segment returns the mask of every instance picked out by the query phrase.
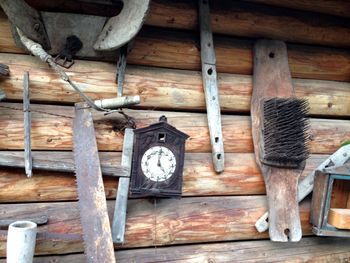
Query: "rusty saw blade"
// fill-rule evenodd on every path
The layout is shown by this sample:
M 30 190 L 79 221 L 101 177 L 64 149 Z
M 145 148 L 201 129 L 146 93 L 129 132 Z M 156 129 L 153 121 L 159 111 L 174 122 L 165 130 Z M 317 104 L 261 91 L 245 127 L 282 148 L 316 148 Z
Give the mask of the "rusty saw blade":
M 75 104 L 75 117 L 73 123 L 74 159 L 75 163 L 77 186 L 79 200 L 80 216 L 82 227 L 86 258 L 86 262 L 106 263 L 115 262 L 114 250 L 109 219 L 105 194 L 100 165 L 93 121 L 91 111 L 83 104 Z

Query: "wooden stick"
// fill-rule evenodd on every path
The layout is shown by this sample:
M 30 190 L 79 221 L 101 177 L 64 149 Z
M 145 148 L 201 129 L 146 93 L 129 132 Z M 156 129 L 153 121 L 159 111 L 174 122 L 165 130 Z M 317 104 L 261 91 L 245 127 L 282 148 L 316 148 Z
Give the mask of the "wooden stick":
M 201 51 L 202 76 L 205 95 L 210 140 L 212 149 L 212 158 L 215 171 L 219 173 L 224 171 L 224 148 L 221 123 L 221 116 L 218 90 L 216 66 L 216 61 L 213 38 L 211 29 L 210 18 L 209 1 L 198 0 L 199 9 L 200 25 Z
M 24 164 L 27 177 L 32 177 L 32 164 L 31 143 L 31 119 L 30 104 L 29 83 L 29 72 L 24 73 L 23 81 L 24 79 L 23 88 L 23 101 L 24 123 Z
M 113 242 L 119 244 L 123 244 L 124 242 L 125 227 L 126 221 L 127 205 L 129 190 L 130 176 L 129 178 L 120 178 L 119 180 L 117 193 L 115 206 L 113 219 L 112 226 L 112 234 Z M 128 128 L 125 131 L 123 149 L 121 164 L 122 166 L 127 168 L 127 174 L 131 176 L 132 156 L 133 152 L 134 134 L 133 130 Z

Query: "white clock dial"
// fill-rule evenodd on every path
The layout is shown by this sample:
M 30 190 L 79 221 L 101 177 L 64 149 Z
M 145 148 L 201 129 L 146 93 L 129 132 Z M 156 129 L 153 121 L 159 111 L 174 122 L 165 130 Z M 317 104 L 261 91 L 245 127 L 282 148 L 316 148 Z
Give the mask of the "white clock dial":
M 175 156 L 171 150 L 163 146 L 153 146 L 144 153 L 141 160 L 141 168 L 145 176 L 152 181 L 157 182 L 161 182 L 166 180 L 170 178 L 174 174 L 176 167 L 176 160 Z

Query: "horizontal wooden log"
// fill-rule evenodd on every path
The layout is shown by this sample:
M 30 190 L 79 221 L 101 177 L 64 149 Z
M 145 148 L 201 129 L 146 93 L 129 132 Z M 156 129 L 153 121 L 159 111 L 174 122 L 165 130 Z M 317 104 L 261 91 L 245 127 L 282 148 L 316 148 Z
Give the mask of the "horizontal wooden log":
M 299 43 L 317 44 L 329 46 L 335 46 L 350 47 L 350 29 L 349 20 L 305 12 L 299 12 L 295 10 L 281 8 L 254 4 L 248 2 L 244 3 L 239 1 L 213 1 L 211 11 L 211 19 L 212 29 L 214 33 L 257 38 L 270 38 Z M 152 1 L 150 14 L 146 22 L 147 25 L 174 28 L 195 30 L 198 28 L 197 1 L 186 1 L 156 0 Z M 344 2 L 344 5 L 340 4 L 339 8 L 346 9 L 350 5 Z
M 257 168 L 253 154 L 232 153 L 228 153 L 225 163 L 225 171 L 218 176 L 211 165 L 211 153 L 186 153 L 185 158 L 183 177 L 183 196 L 238 195 L 248 195 L 265 194 L 265 188 L 263 179 L 258 168 Z M 2 187 L 0 193 L 0 203 L 31 202 L 60 201 L 64 201 L 77 200 L 76 183 L 74 174 L 60 173 L 56 172 L 34 171 L 33 177 L 29 179 L 25 176 L 24 169 L 9 169 L 1 166 L 0 171 L 0 184 Z M 120 164 L 121 153 L 117 152 L 100 152 L 101 166 L 113 167 L 113 165 Z M 105 192 L 108 199 L 115 199 L 118 179 L 108 176 L 104 177 Z M 323 161 L 328 155 L 312 155 L 308 161 L 301 178 L 305 177 Z M 50 152 L 38 152 L 42 155 L 51 156 L 52 159 L 63 160 L 67 160 L 72 153 L 62 152 Z M 35 157 L 39 153 L 33 152 L 35 163 Z
M 184 198 L 180 200 L 170 199 L 144 200 L 129 200 L 128 205 L 128 210 L 125 239 L 126 243 L 121 247 L 141 247 L 193 243 L 226 241 L 233 240 L 259 239 L 267 237 L 267 233 L 258 233 L 254 226 L 255 221 L 266 210 L 265 196 L 246 196 L 242 197 L 208 197 Z M 22 219 L 29 215 L 33 217 L 44 215 L 48 216 L 48 224 L 38 227 L 38 234 L 36 246 L 36 254 L 63 254 L 83 251 L 83 246 L 81 238 L 81 229 L 77 202 L 62 202 L 60 203 L 46 203 L 8 204 L 0 205 L 0 215 L 2 219 L 15 218 Z M 310 202 L 306 201 L 301 204 L 300 211 L 304 234 L 308 236 L 311 232 L 309 222 L 309 210 Z M 0 229 L 0 256 L 4 256 L 6 243 L 6 231 Z M 113 211 L 114 202 L 109 200 L 108 205 L 110 219 Z
M 289 8 L 300 10 L 310 11 L 320 13 L 339 16 L 346 17 L 350 17 L 350 2 L 346 0 L 331 0 L 333 1 L 325 0 L 312 1 L 298 0 L 246 0 L 246 1 L 265 4 L 270 5 Z
M 146 67 L 136 67 L 131 65 L 127 67 L 123 91 L 125 95 L 133 95 L 140 94 L 142 101 L 138 108 L 189 110 L 205 110 L 205 102 L 201 73 L 192 71 L 165 69 Z M 30 71 L 30 89 L 31 101 L 42 101 L 58 103 L 73 103 L 81 100 L 79 96 L 71 87 L 67 85 L 47 66 L 33 56 L 0 53 L 0 60 L 11 67 L 11 76 L 1 79 L 0 84 L 6 93 L 8 98 L 12 100 L 22 100 L 23 88 L 23 71 Z M 293 79 L 297 97 L 308 99 L 310 106 L 310 113 L 316 115 L 323 115 L 350 116 L 350 83 L 301 79 Z M 104 62 L 96 62 L 79 60 L 69 69 L 69 73 L 74 81 L 83 88 L 84 92 L 93 99 L 110 98 L 116 96 L 116 85 L 113 80 L 116 68 L 115 64 Z M 226 112 L 249 112 L 252 88 L 252 81 L 251 76 L 220 73 L 218 79 L 221 109 Z
M 198 37 L 196 34 L 174 32 L 167 30 L 158 30 L 145 28 L 136 38 L 134 47 L 128 58 L 128 63 L 138 65 L 194 70 L 201 70 Z M 350 81 L 350 54 L 349 50 L 327 48 L 295 45 L 290 44 L 288 47 L 288 54 L 292 77 L 312 79 L 344 81 Z M 214 40 L 217 62 L 217 71 L 224 73 L 245 74 L 252 75 L 252 41 L 222 37 L 215 37 Z M 7 23 L 0 23 L 0 31 L 5 33 L 0 35 L 0 52 L 17 52 L 24 53 L 24 50 L 14 47 L 11 34 L 6 34 L 6 32 L 10 33 L 8 21 Z M 111 61 L 116 61 L 116 58 L 110 57 Z M 113 77 L 110 81 L 115 81 Z M 0 22 L 7 20 L 3 19 Z
M 223 2 L 225 1 L 215 1 L 211 3 L 212 29 L 214 33 L 224 34 L 248 37 L 257 37 L 272 38 L 294 42 L 323 45 L 350 47 L 350 34 L 349 21 L 339 18 L 306 12 L 299 12 L 294 10 L 262 5 L 239 1 Z M 155 0 L 151 2 L 150 14 L 145 23 L 147 25 L 183 29 L 198 30 L 197 0 L 187 1 Z M 99 9 L 100 15 L 103 11 L 103 5 L 99 8 L 92 6 L 84 8 L 85 3 L 79 5 L 80 11 L 76 10 L 76 6 L 69 6 L 69 1 L 65 4 L 59 1 L 53 4 L 43 1 L 32 1 L 35 7 L 42 10 L 59 11 L 69 11 L 85 13 L 93 13 L 93 9 Z M 343 14 L 350 11 L 349 4 L 344 1 L 338 1 L 330 4 L 328 0 L 327 10 L 331 10 L 338 13 L 341 8 Z M 294 2 L 294 6 L 304 6 Z M 107 16 L 111 16 L 110 12 L 105 12 Z M 109 8 L 109 10 L 115 10 L 119 8 Z M 309 6 L 315 4 L 310 2 Z M 279 1 L 283 5 L 284 1 Z M 325 0 L 320 6 L 324 5 Z M 288 6 L 289 2 L 284 4 Z
M 275 243 L 267 240 L 230 242 L 220 243 L 180 246 L 173 246 L 161 248 L 149 248 L 126 250 L 120 250 L 115 253 L 117 262 L 131 262 L 144 263 L 148 262 L 159 263 L 170 262 L 174 263 L 189 262 L 224 262 L 228 263 L 235 262 L 258 262 L 262 263 L 279 262 L 327 262 L 331 261 L 338 262 L 346 262 L 350 256 L 349 247 L 350 243 L 349 239 L 308 237 L 296 243 Z M 52 256 L 34 257 L 34 263 L 45 263 L 49 262 L 62 263 L 85 263 L 85 258 L 83 254 L 77 254 L 73 255 Z
M 32 150 L 72 150 L 72 129 L 73 107 L 68 106 L 38 105 L 31 105 L 32 121 Z M 144 127 L 157 122 L 161 115 L 166 115 L 170 124 L 188 134 L 190 137 L 186 142 L 186 152 L 211 152 L 206 115 L 199 113 L 146 111 L 140 110 L 127 110 L 126 113 L 135 120 L 137 127 Z M 340 146 L 343 141 L 350 137 L 350 120 L 315 119 L 311 119 L 311 140 L 310 147 L 311 153 L 331 154 Z M 23 149 L 23 118 L 22 105 L 14 103 L 1 103 L 0 108 L 0 149 L 4 150 L 11 149 L 15 150 Z M 228 153 L 233 152 L 242 153 L 253 152 L 250 122 L 250 116 L 222 115 L 222 123 L 225 151 Z M 94 112 L 94 121 L 98 146 L 100 151 L 122 151 L 123 135 L 119 132 L 123 125 L 124 117 L 118 113 L 105 116 L 102 112 Z

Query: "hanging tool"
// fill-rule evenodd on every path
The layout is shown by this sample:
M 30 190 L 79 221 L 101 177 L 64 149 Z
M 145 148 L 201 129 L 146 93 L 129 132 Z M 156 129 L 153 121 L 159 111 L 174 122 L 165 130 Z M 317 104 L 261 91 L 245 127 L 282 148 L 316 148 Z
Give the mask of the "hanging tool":
M 304 168 L 306 159 L 309 153 L 307 145 L 309 140 L 308 129 L 309 125 L 306 116 L 308 108 L 306 101 L 295 98 L 295 92 L 292 84 L 288 61 L 286 45 L 280 41 L 258 40 L 254 47 L 254 64 L 253 91 L 251 105 L 252 131 L 256 161 L 264 177 L 266 188 L 269 213 L 269 234 L 271 240 L 283 242 L 292 241 L 300 241 L 302 234 L 299 212 L 297 191 L 298 187 L 298 180 Z
M 120 13 L 116 16 L 108 18 L 107 17 L 81 14 L 48 12 L 38 11 L 31 7 L 23 0 L 0 0 L 0 5 L 8 17 L 11 23 L 14 38 L 17 45 L 21 46 L 16 28 L 19 28 L 23 34 L 33 41 L 38 43 L 53 56 L 59 54 L 66 42 L 68 36 L 75 35 L 83 44 L 82 48 L 75 54 L 79 57 L 100 58 L 118 54 L 115 52 L 106 52 L 116 50 L 127 43 L 134 38 L 141 28 L 147 16 L 150 4 L 150 0 L 133 0 L 123 1 L 123 7 Z M 91 0 L 97 3 L 102 3 L 98 0 Z M 119 5 L 117 5 L 115 10 L 119 10 Z
M 100 165 L 92 115 L 86 104 L 75 104 L 75 116 L 73 124 L 74 160 L 75 164 L 79 202 L 81 223 L 82 225 L 85 251 L 87 262 L 93 262 L 100 263 L 104 262 L 109 263 L 115 262 L 114 250 L 109 219 L 105 194 Z
M 120 244 L 124 243 L 125 226 L 126 222 L 127 203 L 129 190 L 130 176 L 131 172 L 132 158 L 134 138 L 134 134 L 133 129 L 129 128 L 125 129 L 123 149 L 122 158 L 121 163 L 122 167 L 126 168 L 128 177 L 120 178 L 118 184 L 118 188 L 116 198 L 115 208 L 114 213 L 112 225 L 112 234 L 113 242 Z
M 101 111 L 111 112 L 111 109 L 119 108 L 123 106 L 127 106 L 137 104 L 140 102 L 140 98 L 138 95 L 134 96 L 115 98 L 95 101 L 91 100 L 88 96 L 84 94 L 80 88 L 75 84 L 72 81 L 62 68 L 61 68 L 55 63 L 54 58 L 45 51 L 40 44 L 34 42 L 27 37 L 17 27 L 17 31 L 21 41 L 26 48 L 34 55 L 40 58 L 43 62 L 48 63 L 51 68 L 52 68 L 60 75 L 61 79 L 68 83 L 73 89 L 79 93 L 79 94 L 85 101 L 90 107 L 96 110 Z
M 211 25 L 209 6 L 209 0 L 199 0 L 199 14 L 200 26 L 201 48 L 202 76 L 206 102 L 207 114 L 210 137 L 212 149 L 212 155 L 215 172 L 224 172 L 224 148 L 222 130 L 218 88 L 217 81 L 216 62 Z
M 350 145 L 343 146 L 334 153 L 324 161 L 315 169 L 299 182 L 298 187 L 298 202 L 300 202 L 307 196 L 312 192 L 314 184 L 314 179 L 316 171 L 321 171 L 326 168 L 335 168 L 343 165 L 350 157 Z M 263 216 L 258 219 L 255 226 L 259 233 L 267 231 L 269 226 L 268 219 L 268 212 L 265 212 Z
M 23 87 L 23 101 L 24 123 L 24 154 L 25 170 L 27 177 L 31 177 L 32 175 L 32 164 L 31 143 L 31 119 L 30 104 L 29 83 L 29 72 L 24 73 L 23 82 L 24 80 Z

